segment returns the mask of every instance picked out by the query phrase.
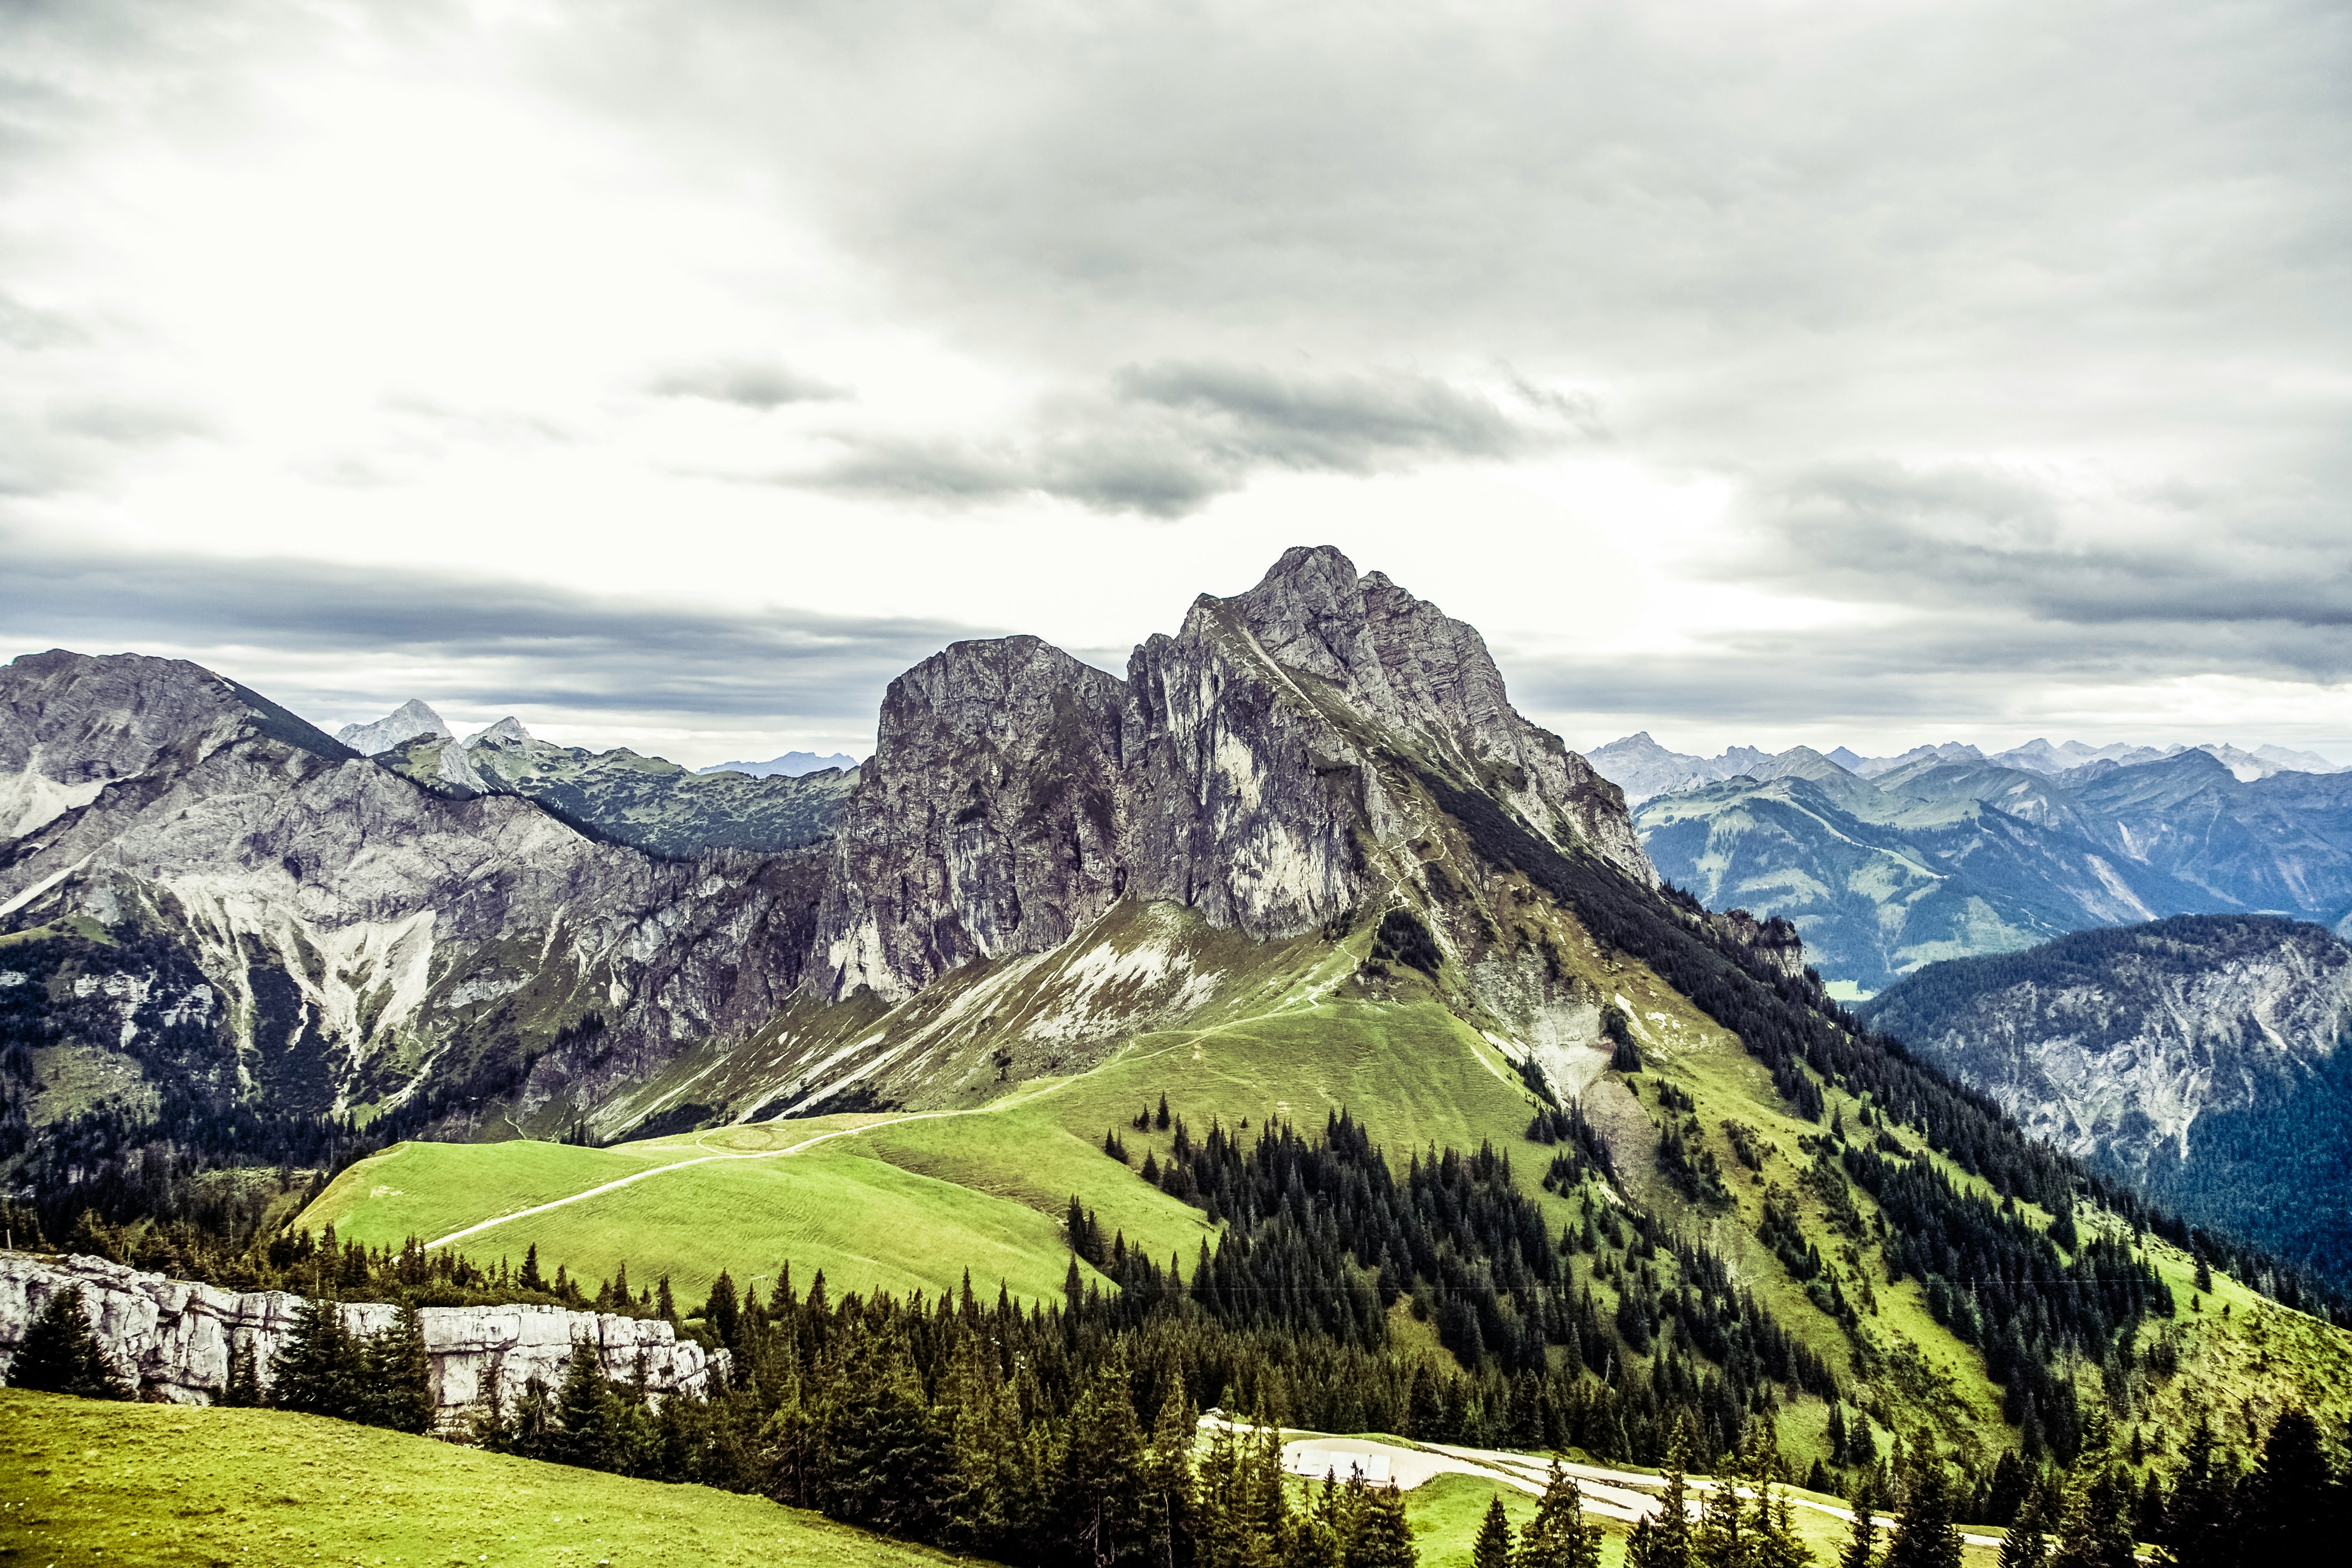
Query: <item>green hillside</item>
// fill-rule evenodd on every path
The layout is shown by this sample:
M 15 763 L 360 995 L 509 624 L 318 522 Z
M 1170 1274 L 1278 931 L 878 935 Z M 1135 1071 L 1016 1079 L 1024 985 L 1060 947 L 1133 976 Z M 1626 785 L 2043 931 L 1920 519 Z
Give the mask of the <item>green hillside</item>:
M 526 1245 L 592 1282 L 625 1261 L 638 1282 L 665 1271 L 692 1301 L 722 1267 L 741 1280 L 788 1259 L 801 1280 L 821 1267 L 836 1289 L 941 1292 L 971 1277 L 1034 1300 L 1057 1298 L 1070 1257 L 1060 1222 L 1073 1193 L 1112 1231 L 1189 1271 L 1211 1228 L 1199 1210 L 1146 1184 L 1139 1168 L 1171 1156 L 1177 1130 L 1133 1125 L 1164 1098 L 1196 1142 L 1213 1121 L 1233 1130 L 1286 1120 L 1310 1132 L 1344 1108 L 1401 1163 L 1431 1146 L 1507 1152 L 1517 1185 L 1563 1232 L 1612 1203 L 1590 1179 L 1547 1192 L 1541 1179 L 1555 1151 L 1525 1137 L 1538 1103 L 1444 972 L 1371 973 L 1366 934 L 1339 942 L 1261 948 L 1255 990 L 1173 1026 L 1136 1033 L 1086 1072 L 1003 1086 L 999 1099 L 965 1109 L 774 1121 L 593 1150 L 539 1143 L 403 1145 L 352 1168 L 314 1203 L 300 1222 L 378 1246 L 439 1237 L 539 1204 L 562 1206 L 503 1221 L 451 1243 L 476 1258 L 519 1258 Z M 1799 1113 L 1759 1058 L 1643 964 L 1559 918 L 1553 931 L 1559 959 L 1624 1006 L 1643 1069 L 1612 1072 L 1591 1052 L 1582 1105 L 1615 1162 L 1618 1191 L 1670 1233 L 1705 1238 L 1776 1322 L 1829 1363 L 1845 1389 L 1842 1419 L 1873 1432 L 1876 1451 L 1923 1428 L 1979 1466 L 2021 1440 L 1982 1352 L 1946 1325 L 1916 1269 L 1889 1281 L 1890 1224 L 1871 1194 L 1832 1171 L 1840 1149 L 1866 1147 L 1999 1201 L 1987 1176 L 1970 1175 L 1913 1125 L 1890 1124 L 1872 1098 L 1804 1070 L 1824 1098 L 1818 1121 Z M 2125 1245 L 2172 1288 L 2175 1310 L 2135 1327 L 2133 1365 L 2074 1363 L 2077 1394 L 2121 1421 L 2179 1434 L 2197 1409 L 2232 1412 L 2223 1440 L 2247 1447 L 2285 1397 L 2300 1398 L 2327 1420 L 2352 1416 L 2352 1338 L 2225 1279 L 2192 1311 L 2188 1257 L 2147 1235 Z M 1599 1251 L 1570 1263 L 1607 1321 L 1633 1282 L 1647 1302 L 1675 1288 L 1680 1265 L 1604 1222 Z M 1801 1469 L 1830 1453 L 1826 1401 L 1789 1396 L 1774 1415 L 1784 1447 Z M 2084 1235 L 2128 1229 L 2085 1199 L 2073 1216 Z M 1660 1156 L 1670 1127 L 1683 1148 L 1680 1172 Z M 1819 1268 L 1805 1280 L 1783 1258 L 1811 1253 Z M 1125 1164 L 1101 1152 L 1106 1130 L 1126 1144 Z M 1645 1373 L 1651 1356 L 1620 1345 L 1630 1370 Z M 641 1173 L 643 1178 L 602 1194 L 562 1200 Z M 1851 1323 L 1828 1308 L 1831 1287 L 1852 1310 Z M 2053 1216 L 2029 1204 L 2017 1209 L 2036 1228 Z
M 579 1563 L 710 1565 L 916 1565 L 963 1561 L 834 1523 L 816 1514 L 705 1487 L 667 1485 L 463 1448 L 446 1443 L 291 1413 L 102 1403 L 7 1389 L 0 1397 L 0 1562 L 184 1565 L 191 1563 Z

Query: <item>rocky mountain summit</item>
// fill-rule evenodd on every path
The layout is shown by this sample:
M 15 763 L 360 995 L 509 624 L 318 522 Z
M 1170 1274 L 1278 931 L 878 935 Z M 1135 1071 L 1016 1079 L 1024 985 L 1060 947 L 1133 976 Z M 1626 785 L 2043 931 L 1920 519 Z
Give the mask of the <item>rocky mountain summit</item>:
M 2273 918 L 2199 915 L 2071 935 L 2025 952 L 1932 964 L 1864 1006 L 1864 1016 L 1990 1095 L 2027 1130 L 2074 1153 L 2095 1158 L 2199 1222 L 2253 1237 L 2340 1280 L 2352 1276 L 2352 946 L 2317 926 Z
M 303 1299 L 284 1291 L 236 1291 L 170 1279 L 96 1258 L 0 1252 L 0 1378 L 30 1326 L 60 1290 L 79 1289 L 99 1344 L 123 1380 L 143 1397 L 182 1404 L 217 1404 L 227 1386 L 231 1348 L 251 1348 L 266 1392 L 273 1361 L 293 1333 Z M 419 1310 L 437 1426 L 455 1430 L 496 1394 L 510 1410 L 534 1378 L 551 1389 L 559 1387 L 575 1341 L 596 1344 L 606 1375 L 625 1383 L 641 1374 L 656 1399 L 673 1393 L 701 1394 L 728 1366 L 728 1353 L 679 1339 L 667 1321 L 525 1304 Z M 397 1308 L 386 1303 L 346 1303 L 338 1307 L 347 1329 L 362 1336 L 390 1327 Z
M 1244 595 L 1198 599 L 1179 631 L 1139 646 L 1123 681 L 1029 637 L 954 645 L 894 681 L 881 710 L 877 753 L 856 773 L 761 778 L 547 745 L 514 723 L 457 742 L 429 724 L 372 760 L 198 667 L 131 656 L 20 658 L 0 679 L 0 789 L 27 829 L 0 851 L 0 920 L 29 937 L 12 955 L 27 1027 L 96 1079 L 127 1075 L 149 1096 L 206 1093 L 310 1113 L 426 1107 L 436 1116 L 553 1127 L 584 1115 L 614 1132 L 635 1115 L 625 1090 L 689 1050 L 732 1051 L 793 1008 L 901 1004 L 953 970 L 1050 952 L 1124 905 L 1168 905 L 1205 927 L 1262 942 L 1349 928 L 1402 905 L 1464 963 L 1496 1021 L 1547 1037 L 1594 1037 L 1598 999 L 1562 989 L 1537 950 L 1502 925 L 1448 862 L 1435 791 L 1475 794 L 1554 852 L 1581 857 L 1645 889 L 1657 881 L 1614 784 L 1514 710 L 1479 634 L 1335 551 L 1297 549 Z M 798 847 L 671 842 L 679 798 L 724 802 Z M 872 1064 L 835 1060 L 789 1023 L 767 1029 L 774 1082 L 838 1088 Z M 81 984 L 106 996 L 180 997 L 171 1026 L 146 999 L 99 1019 Z M 455 785 L 456 758 L 486 789 Z

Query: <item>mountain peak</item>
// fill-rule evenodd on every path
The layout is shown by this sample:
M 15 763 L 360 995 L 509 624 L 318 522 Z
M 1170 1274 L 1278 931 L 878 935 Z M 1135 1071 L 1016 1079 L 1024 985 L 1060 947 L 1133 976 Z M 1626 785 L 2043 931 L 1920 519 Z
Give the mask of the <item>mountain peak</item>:
M 382 719 L 364 724 L 347 724 L 335 733 L 335 739 L 364 755 L 376 755 L 422 736 L 452 740 L 454 733 L 431 706 L 413 698 Z
M 516 716 L 509 715 L 488 727 L 467 738 L 462 744 L 469 750 L 486 743 L 503 745 L 529 744 L 534 739 Z

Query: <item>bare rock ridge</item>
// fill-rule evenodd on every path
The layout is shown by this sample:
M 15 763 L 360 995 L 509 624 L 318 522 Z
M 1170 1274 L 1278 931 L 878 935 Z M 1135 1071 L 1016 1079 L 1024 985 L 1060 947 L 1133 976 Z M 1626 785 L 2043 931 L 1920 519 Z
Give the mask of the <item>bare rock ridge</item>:
M 99 1344 L 121 1376 L 144 1397 L 185 1404 L 213 1404 L 226 1392 L 231 1347 L 250 1344 L 266 1391 L 273 1360 L 293 1332 L 302 1298 L 282 1291 L 239 1292 L 182 1281 L 85 1256 L 47 1257 L 0 1252 L 0 1377 L 12 1361 L 30 1324 L 62 1289 L 79 1288 Z M 728 1367 L 728 1355 L 677 1338 L 669 1322 L 534 1305 L 419 1309 L 429 1363 L 428 1384 L 442 1428 L 454 1428 L 488 1402 L 493 1389 L 509 1409 L 533 1378 L 555 1389 L 577 1340 L 597 1345 L 606 1374 L 624 1383 L 642 1373 L 650 1394 L 699 1394 Z M 390 1325 L 397 1310 L 387 1303 L 345 1303 L 340 1307 L 346 1327 L 360 1334 L 376 1333 Z
M 814 967 L 835 997 L 863 987 L 897 1000 L 968 959 L 1053 948 L 1120 897 L 1173 900 L 1199 910 L 1213 924 L 1267 938 L 1307 931 L 1353 911 L 1376 886 L 1367 845 L 1397 845 L 1412 832 L 1398 805 L 1399 769 L 1425 771 L 1493 793 L 1561 847 L 1578 844 L 1648 885 L 1656 882 L 1616 790 L 1557 739 L 1517 715 L 1479 634 L 1328 548 L 1291 550 L 1248 594 L 1197 600 L 1176 637 L 1155 636 L 1133 652 L 1124 683 L 1031 637 L 954 645 L 893 682 L 884 703 L 877 748 L 841 825 Z
M 2352 948 L 2321 927 L 2272 917 L 2189 915 L 2137 926 L 2078 932 L 2024 952 L 1931 964 L 1864 1005 L 1864 1016 L 1992 1097 L 2030 1132 L 2072 1153 L 2108 1165 L 2201 1224 L 2227 1228 L 2341 1277 L 2352 1269 L 2352 1184 L 2341 1154 L 2352 1134 Z
M 380 721 L 366 724 L 347 724 L 337 731 L 335 739 L 364 755 L 373 756 L 418 738 L 454 739 L 454 733 L 434 710 L 419 700 L 411 700 Z
M 518 1116 L 514 1131 L 550 1131 L 577 1096 L 644 1077 L 696 1047 L 731 1049 L 795 1000 L 901 1002 L 963 963 L 1051 951 L 1125 899 L 1180 906 L 1213 927 L 1265 939 L 1339 928 L 1394 902 L 1443 902 L 1420 849 L 1438 816 L 1429 785 L 1485 794 L 1559 848 L 1596 857 L 1643 886 L 1657 882 L 1615 785 L 1517 711 L 1477 631 L 1328 548 L 1291 550 L 1246 594 L 1197 599 L 1176 634 L 1148 638 L 1119 679 L 1029 637 L 954 645 L 895 680 L 881 708 L 876 753 L 855 773 L 766 779 L 547 745 L 506 721 L 459 745 L 427 710 L 383 721 L 424 726 L 371 760 L 199 666 L 133 656 L 35 655 L 0 671 L 0 803 L 21 826 L 0 851 L 0 922 L 59 932 L 10 963 L 44 984 L 87 974 L 181 997 L 194 967 L 215 1000 L 171 1036 L 139 1008 L 72 1037 L 160 1092 L 198 1056 L 188 1029 L 210 1030 L 211 1067 L 184 1081 L 294 1111 L 369 1113 L 438 1092 L 436 1117 Z M 688 788 L 725 798 L 792 795 L 823 815 L 815 843 L 789 854 L 688 847 L 656 859 L 589 825 L 597 811 L 657 836 L 665 800 Z M 79 920 L 153 933 L 181 956 L 59 946 Z M 453 788 L 452 765 L 486 788 Z

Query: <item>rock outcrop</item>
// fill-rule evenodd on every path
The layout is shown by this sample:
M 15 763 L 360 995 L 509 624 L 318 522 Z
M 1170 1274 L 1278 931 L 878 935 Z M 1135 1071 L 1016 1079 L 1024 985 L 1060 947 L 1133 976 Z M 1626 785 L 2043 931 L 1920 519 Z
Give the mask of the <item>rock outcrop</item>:
M 232 1346 L 250 1344 L 266 1391 L 273 1360 L 293 1331 L 303 1299 L 283 1291 L 238 1292 L 182 1281 L 85 1256 L 51 1257 L 0 1252 L 0 1375 L 5 1375 L 29 1325 L 61 1289 L 79 1288 L 94 1332 L 117 1371 L 146 1398 L 192 1404 L 213 1403 L 226 1389 Z M 576 1341 L 596 1343 L 607 1375 L 625 1382 L 642 1375 L 651 1395 L 699 1394 L 726 1372 L 727 1356 L 677 1338 L 669 1322 L 535 1305 L 419 1309 L 438 1425 L 454 1429 L 487 1402 L 494 1386 L 509 1408 L 532 1378 L 557 1388 Z M 339 1309 L 352 1331 L 369 1335 L 390 1326 L 397 1309 L 382 1303 L 345 1303 Z
M 1431 786 L 1483 793 L 1551 843 L 1656 884 L 1616 787 L 1515 710 L 1478 633 L 1328 548 L 1291 551 L 1247 594 L 1196 600 L 1179 630 L 1137 647 L 1122 680 L 1029 637 L 954 645 L 898 678 L 883 703 L 877 752 L 856 773 L 764 779 L 545 744 L 509 720 L 457 743 L 424 710 L 352 731 L 362 741 L 424 725 L 372 760 L 196 665 L 129 656 L 35 655 L 0 670 L 0 808 L 27 825 L 0 855 L 0 920 L 58 932 L 25 961 L 58 998 L 89 975 L 142 991 L 119 1018 L 60 1028 L 65 1048 L 95 1054 L 82 1080 L 175 1081 L 296 1113 L 372 1112 L 439 1088 L 448 1119 L 509 1114 L 525 1132 L 553 1131 L 698 1046 L 726 1050 L 750 1038 L 793 999 L 902 1001 L 964 963 L 1050 952 L 1126 900 L 1166 903 L 1258 940 L 1338 931 L 1399 900 L 1423 908 L 1443 942 L 1484 944 L 1492 921 L 1475 911 L 1448 926 L 1449 891 L 1421 849 L 1440 817 Z M 1543 1022 L 1560 997 L 1539 954 L 1515 950 L 1490 1001 L 1510 1026 L 1584 1037 L 1591 999 Z M 100 953 L 89 922 L 173 951 Z M 168 1042 L 141 1006 L 167 993 L 182 1001 Z
M 1264 937 L 1291 935 L 1350 915 L 1383 880 L 1370 860 L 1419 831 L 1402 801 L 1418 773 L 1492 793 L 1554 842 L 1592 852 L 1648 886 L 1656 882 L 1616 789 L 1554 737 L 1517 715 L 1479 634 L 1328 548 L 1290 550 L 1255 589 L 1229 599 L 1201 596 L 1174 637 L 1156 636 L 1134 650 L 1124 682 L 1031 637 L 954 645 L 894 682 L 885 700 L 878 741 L 840 826 L 810 975 L 835 998 L 864 987 L 896 1001 L 964 961 L 1053 948 L 1120 897 L 1165 900 L 1199 910 L 1213 925 Z
M 2341 1152 L 2352 1137 L 2352 948 L 2323 928 L 2272 917 L 2191 915 L 2143 925 L 2076 933 L 2024 952 L 1932 965 L 1866 1005 L 1864 1019 L 1991 1096 L 2032 1134 L 2113 1169 L 2198 1222 L 2256 1238 L 2341 1280 L 2352 1279 L 2352 1186 Z

